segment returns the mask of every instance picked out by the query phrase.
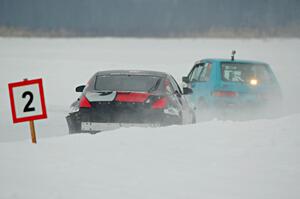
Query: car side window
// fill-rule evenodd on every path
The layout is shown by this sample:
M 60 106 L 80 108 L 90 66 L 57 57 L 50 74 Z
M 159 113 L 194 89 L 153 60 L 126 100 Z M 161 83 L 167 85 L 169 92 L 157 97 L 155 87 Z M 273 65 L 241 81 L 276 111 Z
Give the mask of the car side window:
M 191 82 L 196 82 L 194 81 L 203 82 L 209 81 L 211 69 L 211 64 L 209 63 L 201 63 L 197 65 L 196 65 L 193 70 L 190 74 L 189 78 Z
M 190 82 L 197 81 L 198 81 L 199 73 L 200 72 L 201 72 L 199 69 L 199 65 L 197 65 L 197 67 L 196 65 L 191 73 L 190 72 L 189 78 Z
M 199 81 L 206 82 L 204 81 L 209 81 L 211 69 L 211 65 L 210 63 L 206 63 L 201 67 L 201 71 L 199 77 Z

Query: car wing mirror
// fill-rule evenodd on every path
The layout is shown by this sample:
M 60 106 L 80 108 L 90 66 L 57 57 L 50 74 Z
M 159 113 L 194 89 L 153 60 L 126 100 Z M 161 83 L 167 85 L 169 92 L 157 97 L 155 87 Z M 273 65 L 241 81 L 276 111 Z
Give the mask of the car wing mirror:
M 189 83 L 190 81 L 188 77 L 187 76 L 183 76 L 185 77 L 182 77 L 182 81 L 186 83 Z
M 75 91 L 78 92 L 83 92 L 83 91 L 85 87 L 85 85 L 81 85 L 81 86 L 76 87 Z
M 194 93 L 193 92 L 193 90 L 191 88 L 185 87 L 183 89 L 183 94 L 186 95 Z

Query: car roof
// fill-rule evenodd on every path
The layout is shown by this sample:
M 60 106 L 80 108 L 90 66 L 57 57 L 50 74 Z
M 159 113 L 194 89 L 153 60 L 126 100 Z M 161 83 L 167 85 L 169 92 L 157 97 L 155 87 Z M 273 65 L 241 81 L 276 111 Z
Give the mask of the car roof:
M 108 70 L 106 71 L 100 71 L 95 74 L 98 75 L 143 75 L 152 76 L 165 77 L 170 75 L 164 72 L 155 71 L 141 70 Z
M 239 63 L 246 63 L 257 64 L 268 65 L 268 64 L 263 62 L 251 60 L 236 60 L 232 61 L 231 59 L 213 58 L 205 58 L 207 59 L 203 59 L 196 62 L 196 63 L 207 62 L 218 62 L 216 63 L 224 62 Z

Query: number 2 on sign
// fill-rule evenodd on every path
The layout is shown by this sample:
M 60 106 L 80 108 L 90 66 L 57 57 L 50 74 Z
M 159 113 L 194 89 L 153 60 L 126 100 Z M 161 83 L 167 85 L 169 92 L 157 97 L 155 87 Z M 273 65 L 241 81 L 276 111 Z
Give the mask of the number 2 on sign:
M 29 96 L 29 99 L 26 105 L 25 106 L 23 111 L 26 112 L 36 111 L 35 110 L 35 108 L 34 107 L 30 107 L 31 103 L 32 105 L 33 99 L 33 93 L 29 91 L 25 91 L 22 95 L 22 98 L 27 98 L 25 97 Z

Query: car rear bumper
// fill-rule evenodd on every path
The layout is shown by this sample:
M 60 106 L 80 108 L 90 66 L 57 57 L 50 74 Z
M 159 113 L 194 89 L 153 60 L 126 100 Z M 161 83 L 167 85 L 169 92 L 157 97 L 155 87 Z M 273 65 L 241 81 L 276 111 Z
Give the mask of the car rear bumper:
M 81 132 L 97 132 L 111 130 L 117 129 L 123 127 L 158 127 L 162 125 L 158 124 L 154 124 L 138 123 L 105 123 L 87 122 L 81 122 Z
M 197 117 L 200 121 L 202 117 L 203 118 L 215 118 L 225 119 L 242 120 L 255 119 L 264 118 L 279 117 L 282 113 L 282 103 L 279 101 L 272 101 L 250 100 L 245 100 L 237 99 L 233 100 L 229 99 L 219 99 L 212 101 L 206 106 L 197 107 Z
M 215 107 L 221 107 L 219 108 L 226 107 L 238 107 L 240 108 L 245 107 L 249 107 L 258 108 L 267 106 L 270 104 L 276 103 L 280 103 L 282 101 L 282 97 L 279 91 L 267 91 L 265 92 L 245 92 L 243 93 L 239 92 L 237 96 L 211 96 L 209 100 Z
M 150 117 L 141 116 L 139 120 L 136 120 L 136 118 L 130 118 L 128 115 L 127 118 L 122 119 L 118 118 L 118 120 L 112 118 L 103 120 L 103 117 L 97 118 L 91 117 L 87 117 L 88 115 L 84 113 L 76 112 L 78 113 L 73 113 L 69 114 L 66 118 L 69 129 L 69 134 L 76 133 L 87 132 L 91 133 L 115 129 L 123 127 L 155 127 L 171 125 L 176 124 L 181 124 L 182 120 L 179 116 L 169 115 L 161 113 L 159 114 L 148 116 Z

